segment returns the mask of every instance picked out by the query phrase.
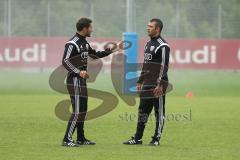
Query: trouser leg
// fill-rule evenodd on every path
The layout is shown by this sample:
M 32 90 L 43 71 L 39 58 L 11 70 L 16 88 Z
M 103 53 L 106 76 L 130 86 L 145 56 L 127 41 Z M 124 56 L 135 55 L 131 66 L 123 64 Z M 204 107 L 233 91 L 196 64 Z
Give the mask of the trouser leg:
M 72 111 L 73 111 L 68 122 L 68 123 L 64 138 L 64 141 L 70 141 L 72 140 L 72 136 L 75 130 L 79 115 L 79 109 L 80 105 L 79 100 L 79 89 L 80 87 L 78 81 L 78 77 L 69 76 L 67 79 L 67 88 L 70 95 L 70 97 L 72 105 Z
M 81 93 L 79 98 L 80 104 L 79 112 L 79 116 L 77 124 L 77 140 L 80 141 L 84 139 L 85 138 L 84 131 L 84 124 L 87 111 L 88 105 L 88 97 L 86 81 L 85 79 L 80 79 L 79 82 L 81 87 L 80 88 L 80 93 Z
M 136 139 L 140 139 L 142 138 L 145 127 L 148 120 L 148 118 L 152 110 L 153 106 L 152 99 L 147 99 L 141 98 L 140 101 L 138 113 L 138 119 L 136 132 L 135 137 Z
M 160 96 L 159 99 L 155 99 L 153 103 L 155 112 L 156 123 L 155 134 L 154 132 L 154 137 L 159 138 L 161 137 L 163 130 L 164 125 L 165 111 L 165 96 Z

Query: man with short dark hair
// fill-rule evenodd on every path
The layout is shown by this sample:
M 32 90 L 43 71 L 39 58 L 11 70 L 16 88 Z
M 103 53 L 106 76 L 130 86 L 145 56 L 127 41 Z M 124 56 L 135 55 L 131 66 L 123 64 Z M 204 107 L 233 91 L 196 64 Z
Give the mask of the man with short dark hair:
M 85 137 L 84 130 L 84 123 L 87 110 L 88 97 L 86 79 L 90 76 L 87 72 L 87 64 L 89 55 L 93 59 L 102 58 L 107 56 L 116 51 L 119 47 L 120 43 L 112 48 L 108 48 L 104 51 L 98 51 L 98 52 L 91 48 L 90 44 L 87 42 L 86 37 L 90 37 L 93 30 L 92 27 L 92 20 L 85 18 L 80 18 L 76 24 L 77 33 L 66 43 L 63 57 L 62 62 L 63 66 L 69 71 L 66 82 L 68 91 L 69 92 L 72 105 L 73 112 L 69 120 L 65 135 L 62 144 L 64 146 L 72 147 L 76 147 L 80 145 L 93 145 L 96 143 L 90 140 Z M 72 136 L 75 130 L 77 127 L 77 139 L 76 143 L 72 140 Z
M 124 144 L 131 145 L 142 144 L 142 138 L 144 130 L 150 114 L 154 106 L 156 121 L 156 127 L 154 135 L 149 145 L 156 146 L 160 145 L 160 137 L 161 139 L 164 124 L 165 108 L 165 94 L 168 83 L 168 78 L 167 74 L 169 61 L 170 48 L 166 41 L 161 37 L 161 32 L 163 28 L 163 22 L 159 19 L 155 18 L 151 19 L 147 26 L 147 31 L 150 38 L 150 41 L 147 42 L 144 48 L 144 61 L 142 70 L 141 74 L 137 83 L 137 89 L 140 93 L 140 103 L 139 107 L 138 116 L 137 129 L 135 135 L 129 140 L 122 143 Z

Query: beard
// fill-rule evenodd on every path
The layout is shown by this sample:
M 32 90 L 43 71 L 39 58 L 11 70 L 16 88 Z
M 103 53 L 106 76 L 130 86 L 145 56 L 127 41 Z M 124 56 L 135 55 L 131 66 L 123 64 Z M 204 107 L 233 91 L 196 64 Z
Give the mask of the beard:
M 148 32 L 148 36 L 151 37 L 156 37 L 157 36 L 157 32 Z
M 150 37 L 153 37 L 153 34 L 152 33 L 148 33 L 149 38 Z
M 87 33 L 86 36 L 87 37 L 91 37 L 91 33 Z

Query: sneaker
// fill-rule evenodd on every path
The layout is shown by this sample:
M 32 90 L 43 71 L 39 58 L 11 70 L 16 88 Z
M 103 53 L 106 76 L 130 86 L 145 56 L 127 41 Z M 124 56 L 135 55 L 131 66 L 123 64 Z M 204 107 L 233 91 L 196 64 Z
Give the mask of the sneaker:
M 132 135 L 131 139 L 130 139 L 127 141 L 123 142 L 123 144 L 128 145 L 135 145 L 142 144 L 142 140 L 140 138 L 139 140 L 134 138 Z
M 75 143 L 73 142 L 75 141 L 63 141 L 62 144 L 62 146 L 69 147 L 79 147 L 79 145 Z
M 78 140 L 77 139 L 76 144 L 81 145 L 95 145 L 96 143 L 92 141 L 85 138 L 81 140 Z
M 160 144 L 160 139 L 155 137 L 152 137 L 152 141 L 148 144 L 151 146 L 159 146 Z

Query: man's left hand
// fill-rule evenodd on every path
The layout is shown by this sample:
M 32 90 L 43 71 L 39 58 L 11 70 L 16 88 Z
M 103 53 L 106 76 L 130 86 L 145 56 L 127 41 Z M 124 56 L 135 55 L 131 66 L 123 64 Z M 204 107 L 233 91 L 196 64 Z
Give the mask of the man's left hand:
M 157 85 L 157 86 L 154 90 L 153 92 L 155 97 L 157 98 L 161 96 L 162 94 L 163 96 L 163 88 L 161 84 L 161 86 Z

